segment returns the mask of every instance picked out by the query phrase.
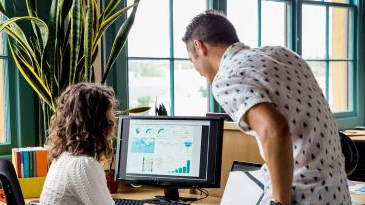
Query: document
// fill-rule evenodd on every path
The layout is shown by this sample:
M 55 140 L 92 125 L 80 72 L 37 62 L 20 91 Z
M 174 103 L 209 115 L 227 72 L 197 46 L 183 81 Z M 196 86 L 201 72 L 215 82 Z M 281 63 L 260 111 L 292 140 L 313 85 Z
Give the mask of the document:
M 232 171 L 230 172 L 221 202 L 221 205 L 227 205 L 248 204 L 252 205 L 259 204 L 263 196 L 263 187 L 262 182 L 263 180 L 261 170 L 255 171 Z
M 360 194 L 364 194 L 365 196 L 365 186 L 364 184 L 360 185 L 359 184 L 355 185 L 350 185 L 349 188 L 350 193 Z

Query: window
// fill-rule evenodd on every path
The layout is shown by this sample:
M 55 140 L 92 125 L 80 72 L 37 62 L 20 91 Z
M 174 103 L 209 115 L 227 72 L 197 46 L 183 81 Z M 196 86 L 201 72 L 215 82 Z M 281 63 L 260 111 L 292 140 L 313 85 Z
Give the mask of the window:
M 295 9 L 292 5 L 295 1 L 245 0 L 227 0 L 227 16 L 235 26 L 241 41 L 252 47 L 271 45 L 279 45 L 288 47 L 301 54 L 309 63 L 328 101 L 333 112 L 353 112 L 354 108 L 353 104 L 354 100 L 353 86 L 354 70 L 354 59 L 353 54 L 355 42 L 350 40 L 353 35 L 354 29 L 354 11 L 355 5 L 349 3 L 345 0 L 333 1 L 328 0 L 324 1 L 302 1 L 301 10 Z M 297 27 L 301 29 L 301 38 L 293 36 L 295 26 L 293 24 L 295 17 L 293 13 L 301 14 L 301 22 L 297 22 Z M 294 48 L 294 39 L 298 39 L 302 46 Z
M 290 26 L 290 20 L 288 12 L 291 7 L 290 3 L 285 1 L 281 2 L 277 1 L 247 0 L 227 0 L 227 17 L 232 22 L 235 27 L 240 40 L 242 42 L 252 47 L 256 47 L 266 45 L 278 45 L 286 47 L 289 47 L 290 39 L 290 34 L 289 30 Z
M 356 84 L 362 78 L 356 76 L 362 73 L 357 70 L 359 66 L 356 57 L 357 49 L 362 49 L 356 41 L 356 36 L 361 34 L 356 24 L 357 14 L 363 12 L 360 7 L 361 1 L 345 0 L 304 0 L 300 1 L 292 0 L 154 0 L 141 2 L 135 22 L 130 34 L 127 51 L 129 80 L 128 84 L 129 94 L 129 107 L 147 105 L 153 107 L 156 100 L 165 104 L 171 115 L 204 115 L 208 108 L 212 111 L 220 111 L 212 99 L 206 80 L 193 70 L 192 64 L 187 61 L 187 55 L 184 44 L 181 40 L 186 26 L 195 15 L 209 8 L 223 10 L 236 28 L 240 40 L 251 47 L 271 45 L 278 45 L 287 47 L 300 54 L 310 65 L 329 103 L 339 122 L 345 121 L 346 126 L 355 126 L 364 121 L 358 114 L 365 106 L 359 106 L 358 100 L 363 98 L 363 89 Z M 128 5 L 133 1 L 129 0 Z
M 186 26 L 193 17 L 207 9 L 207 0 L 154 0 L 152 1 L 141 1 L 134 24 L 130 32 L 128 41 L 129 103 L 129 107 L 142 106 L 147 106 L 154 107 L 156 99 L 165 105 L 169 115 L 205 115 L 208 109 L 207 82 L 199 73 L 195 71 L 192 65 L 188 60 L 185 44 L 181 40 L 184 34 Z M 129 0 L 128 4 L 133 3 Z
M 354 10 L 352 6 L 348 4 L 339 4 L 333 5 L 329 3 L 315 4 L 307 3 L 302 5 L 302 55 L 309 63 L 334 113 L 354 111 L 353 102 L 353 82 L 354 64 L 353 49 L 354 41 L 350 40 L 353 35 L 353 14 Z

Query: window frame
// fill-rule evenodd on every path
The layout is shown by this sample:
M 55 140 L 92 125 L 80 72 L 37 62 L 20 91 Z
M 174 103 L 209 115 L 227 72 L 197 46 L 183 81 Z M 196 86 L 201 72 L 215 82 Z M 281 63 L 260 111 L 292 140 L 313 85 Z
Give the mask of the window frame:
M 302 54 L 302 5 L 311 5 L 324 6 L 326 9 L 326 55 L 325 59 L 316 60 L 306 59 L 309 62 L 322 62 L 326 63 L 326 88 L 325 95 L 328 100 L 329 92 L 329 82 L 330 62 L 352 62 L 350 65 L 349 92 L 349 106 L 352 110 L 334 113 L 335 118 L 337 121 L 340 129 L 350 128 L 356 126 L 364 124 L 364 117 L 359 113 L 362 113 L 365 105 L 365 101 L 359 101 L 359 99 L 363 98 L 363 89 L 361 86 L 361 76 L 356 74 L 364 69 L 363 63 L 362 66 L 358 61 L 358 53 L 364 52 L 364 49 L 360 50 L 359 44 L 361 41 L 357 36 L 359 32 L 359 26 L 358 22 L 360 17 L 358 14 L 359 2 L 355 2 L 354 0 L 349 0 L 345 3 L 327 2 L 323 1 L 302 0 L 296 2 L 297 8 L 296 12 L 297 14 L 297 30 L 296 34 L 297 40 L 297 45 L 295 50 L 298 54 Z M 351 9 L 351 17 L 350 21 L 351 25 L 351 35 L 350 39 L 353 39 L 349 42 L 351 45 L 351 53 L 349 59 L 331 59 L 329 55 L 329 9 L 332 7 Z
M 257 0 L 258 2 L 265 1 L 287 2 L 291 4 L 288 15 L 290 15 L 289 19 L 288 38 L 289 38 L 288 47 L 301 55 L 302 42 L 301 28 L 302 22 L 302 4 L 308 4 L 323 5 L 328 7 L 335 6 L 352 8 L 351 16 L 353 24 L 351 25 L 352 41 L 352 51 L 353 71 L 349 80 L 351 84 L 352 94 L 350 101 L 353 110 L 346 112 L 334 113 L 340 129 L 348 128 L 360 125 L 364 125 L 364 110 L 365 104 L 364 99 L 365 89 L 363 88 L 365 84 L 362 79 L 365 78 L 364 65 L 365 52 L 364 27 L 365 17 L 360 16 L 364 13 L 364 3 L 360 0 L 348 0 L 347 3 L 338 3 L 321 1 L 301 0 Z M 127 108 L 129 103 L 128 96 L 128 59 L 131 58 L 136 60 L 140 58 L 128 57 L 126 45 L 121 56 L 114 66 L 120 69 L 112 69 L 112 74 L 108 79 L 108 84 L 114 87 L 116 91 L 119 100 L 123 102 L 121 107 Z M 170 60 L 170 82 L 171 114 L 174 115 L 174 105 L 173 64 L 173 60 L 188 60 L 186 59 L 175 59 L 171 50 L 169 58 L 149 58 L 155 60 Z M 227 13 L 227 0 L 207 0 L 207 5 L 208 9 L 217 9 Z M 208 86 L 208 110 L 211 112 L 225 112 L 214 99 L 211 92 L 210 86 Z M 117 30 L 119 24 L 114 24 L 106 36 L 105 41 L 104 51 L 110 50 L 111 44 L 108 40 L 108 35 L 112 36 Z M 169 26 L 173 26 L 173 19 L 171 18 L 172 6 L 171 2 L 174 0 L 169 0 L 170 15 Z M 173 49 L 173 39 L 170 42 L 170 50 Z M 170 29 L 170 39 L 173 37 Z M 259 32 L 262 30 L 259 24 Z
M 169 69 L 170 97 L 170 109 L 169 111 L 170 115 L 174 116 L 175 114 L 175 70 L 175 62 L 181 61 L 185 61 L 186 62 L 190 60 L 187 58 L 175 57 L 174 54 L 174 49 L 175 51 L 174 44 L 174 31 L 175 33 L 174 26 L 174 0 L 168 0 L 169 2 L 169 15 L 168 13 L 169 19 L 169 57 L 144 57 L 128 56 L 128 52 L 127 45 L 124 50 L 127 62 L 126 63 L 126 68 L 128 68 L 128 62 L 131 61 L 145 60 L 164 61 L 168 61 L 169 63 Z M 208 95 L 206 103 L 207 107 L 207 108 L 206 112 L 210 111 L 209 107 L 210 101 L 210 95 Z M 209 8 L 209 0 L 205 0 L 207 8 Z M 207 81 L 207 89 L 210 90 L 209 86 Z M 128 72 L 126 72 L 127 74 L 128 76 Z M 128 105 L 129 103 L 129 99 L 128 101 Z

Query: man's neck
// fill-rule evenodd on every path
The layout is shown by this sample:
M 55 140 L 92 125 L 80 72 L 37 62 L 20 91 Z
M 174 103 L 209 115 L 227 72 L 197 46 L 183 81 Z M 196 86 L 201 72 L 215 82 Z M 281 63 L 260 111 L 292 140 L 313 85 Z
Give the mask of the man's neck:
M 213 68 L 214 76 L 216 75 L 219 69 L 221 62 L 223 56 L 226 51 L 230 45 L 218 46 L 212 46 L 208 45 L 211 47 L 210 50 L 211 52 L 209 57 L 211 58 L 212 68 Z

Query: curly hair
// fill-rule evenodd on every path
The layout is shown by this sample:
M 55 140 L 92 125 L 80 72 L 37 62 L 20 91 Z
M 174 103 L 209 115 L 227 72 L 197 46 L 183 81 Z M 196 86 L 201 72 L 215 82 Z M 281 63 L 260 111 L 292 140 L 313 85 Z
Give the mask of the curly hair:
M 67 88 L 60 96 L 57 100 L 57 107 L 50 121 L 49 135 L 47 144 L 49 147 L 49 161 L 56 159 L 64 152 L 69 152 L 75 155 L 85 155 L 93 157 L 100 161 L 104 157 L 108 157 L 111 152 L 110 140 L 114 132 L 116 121 L 114 114 L 117 104 L 114 92 L 111 88 L 100 84 L 88 83 L 78 83 Z

